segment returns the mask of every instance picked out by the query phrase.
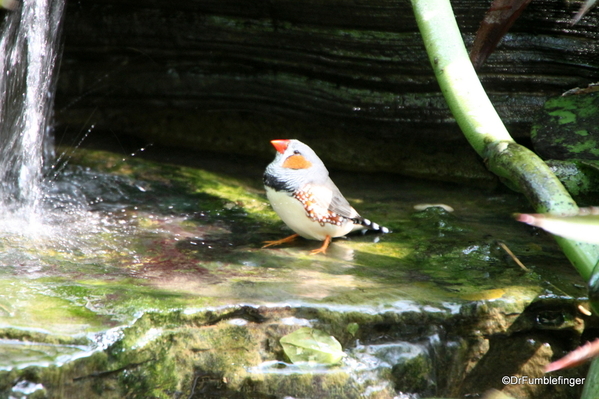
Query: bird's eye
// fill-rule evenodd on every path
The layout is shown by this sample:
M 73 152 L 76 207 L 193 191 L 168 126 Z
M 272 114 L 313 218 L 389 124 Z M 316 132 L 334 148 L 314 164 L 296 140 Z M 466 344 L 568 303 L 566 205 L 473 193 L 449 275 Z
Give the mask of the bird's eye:
M 301 154 L 300 153 L 298 150 L 294 150 L 294 154 L 297 155 Z

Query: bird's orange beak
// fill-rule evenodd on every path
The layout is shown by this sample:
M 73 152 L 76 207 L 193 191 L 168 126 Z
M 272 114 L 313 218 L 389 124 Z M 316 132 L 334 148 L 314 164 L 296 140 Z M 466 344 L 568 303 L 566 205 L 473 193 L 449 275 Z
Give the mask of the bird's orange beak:
M 271 143 L 279 153 L 283 154 L 287 148 L 290 140 L 286 139 L 283 139 L 279 140 L 272 140 Z

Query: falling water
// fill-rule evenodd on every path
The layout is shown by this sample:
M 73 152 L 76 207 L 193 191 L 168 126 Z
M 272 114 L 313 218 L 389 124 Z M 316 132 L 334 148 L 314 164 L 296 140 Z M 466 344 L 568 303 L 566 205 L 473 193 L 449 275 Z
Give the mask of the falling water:
M 59 56 L 59 35 L 65 0 L 21 0 L 13 11 L 0 11 L 5 14 L 0 33 L 0 65 L 1 69 L 0 82 L 0 214 L 5 215 L 10 214 L 26 222 L 36 218 L 43 198 L 42 180 L 43 173 L 53 158 L 54 152 L 50 133 L 53 109 L 57 64 Z

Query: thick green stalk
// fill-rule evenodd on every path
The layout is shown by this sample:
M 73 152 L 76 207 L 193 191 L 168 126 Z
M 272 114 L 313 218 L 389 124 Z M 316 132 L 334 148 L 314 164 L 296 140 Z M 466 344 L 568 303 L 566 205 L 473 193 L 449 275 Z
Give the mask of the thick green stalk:
M 542 160 L 531 151 L 515 143 L 499 117 L 482 86 L 470 61 L 456 22 L 449 0 L 412 0 L 412 5 L 423 40 L 439 85 L 456 120 L 471 145 L 485 160 L 489 169 L 496 174 L 510 186 L 524 193 L 537 211 L 558 214 L 570 214 L 578 212 L 578 207 L 561 183 Z M 557 237 L 557 242 L 576 269 L 587 281 L 599 257 L 599 247 Z
M 420 31 L 435 74 L 440 87 L 451 110 L 457 122 L 473 147 L 481 156 L 485 157 L 485 148 L 490 142 L 507 141 L 513 141 L 487 96 L 477 76 L 462 40 L 449 0 L 412 0 L 412 4 Z

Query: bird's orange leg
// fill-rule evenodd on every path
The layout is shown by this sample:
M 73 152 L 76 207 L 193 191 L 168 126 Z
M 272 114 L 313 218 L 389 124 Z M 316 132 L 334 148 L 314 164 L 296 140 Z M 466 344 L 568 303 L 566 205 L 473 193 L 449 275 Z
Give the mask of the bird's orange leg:
M 322 246 L 319 248 L 311 251 L 310 254 L 313 255 L 320 253 L 325 254 L 326 254 L 326 251 L 331 241 L 331 236 L 327 235 L 324 241 Z
M 269 241 L 265 241 L 262 243 L 266 244 L 262 246 L 262 248 L 266 248 L 266 247 L 279 245 L 290 242 L 296 239 L 296 238 L 300 236 L 298 234 L 294 234 L 292 235 L 287 237 L 279 240 Z

